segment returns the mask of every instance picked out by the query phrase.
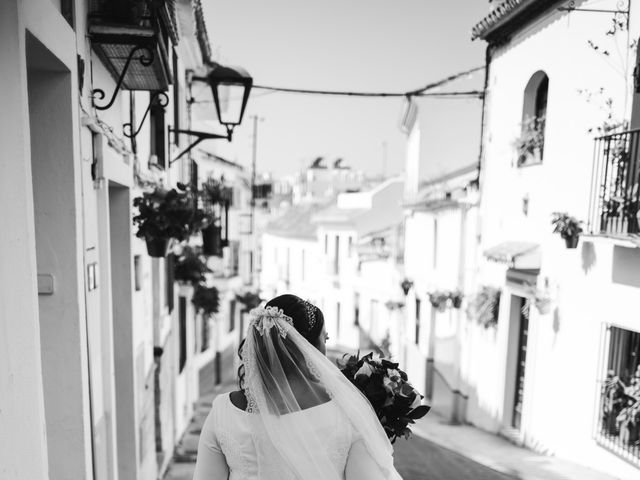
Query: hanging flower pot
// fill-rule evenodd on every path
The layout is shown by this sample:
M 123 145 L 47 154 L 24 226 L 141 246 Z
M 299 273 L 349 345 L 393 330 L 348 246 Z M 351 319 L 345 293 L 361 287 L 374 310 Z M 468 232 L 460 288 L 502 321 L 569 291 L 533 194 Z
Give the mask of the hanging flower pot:
M 401 283 L 400 285 L 405 296 L 407 296 L 409 292 L 413 286 L 413 282 L 408 279 L 405 278 Z
M 552 224 L 554 227 L 553 233 L 558 233 L 565 241 L 567 249 L 573 249 L 577 248 L 579 237 L 583 231 L 582 226 L 582 222 L 571 216 L 565 212 L 554 212 L 552 219 Z
M 535 304 L 536 308 L 540 314 L 545 315 L 550 313 L 552 303 L 550 298 L 544 297 L 540 297 L 535 299 Z
M 201 209 L 197 208 L 196 198 L 192 191 L 186 185 L 178 184 L 176 189 L 166 190 L 159 185 L 152 190 L 145 192 L 140 196 L 134 199 L 133 204 L 138 210 L 138 214 L 133 217 L 133 222 L 137 227 L 136 237 L 146 239 L 149 255 L 156 257 L 162 257 L 166 255 L 168 245 L 171 239 L 182 242 L 188 239 L 191 235 L 199 230 L 206 224 L 207 216 Z
M 579 236 L 578 235 L 574 235 L 572 236 L 564 237 L 567 249 L 573 249 L 577 248 L 579 240 Z
M 202 229 L 203 253 L 208 256 L 213 256 L 222 257 L 223 253 L 223 248 L 221 236 L 222 228 L 214 224 Z
M 456 290 L 457 291 L 450 292 L 449 297 L 450 300 L 453 308 L 458 309 L 461 307 L 463 299 L 463 295 L 460 291 Z
M 148 238 L 144 240 L 146 241 L 148 256 L 156 258 L 161 258 L 166 256 L 168 251 L 169 242 L 169 238 Z
M 200 253 L 199 249 L 188 246 L 184 246 L 179 254 L 176 258 L 174 265 L 174 279 L 179 282 L 190 284 L 194 286 L 205 281 L 207 274 L 212 272 L 207 266 L 206 262 Z
M 437 291 L 428 294 L 429 296 L 429 300 L 433 308 L 434 308 L 439 312 L 444 312 L 446 309 L 448 299 L 448 295 L 442 292 Z

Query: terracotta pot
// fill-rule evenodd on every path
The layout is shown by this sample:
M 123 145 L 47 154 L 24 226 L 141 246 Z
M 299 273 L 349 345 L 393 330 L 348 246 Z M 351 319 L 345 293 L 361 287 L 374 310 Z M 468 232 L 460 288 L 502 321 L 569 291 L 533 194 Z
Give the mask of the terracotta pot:
M 169 243 L 169 239 L 165 238 L 154 238 L 152 239 L 146 239 L 147 251 L 149 256 L 156 258 L 164 258 L 167 254 Z
M 222 228 L 219 226 L 211 225 L 206 228 L 202 230 L 203 254 L 209 256 L 213 256 L 222 257 L 222 248 L 223 248 L 221 236 Z
M 575 236 L 564 237 L 566 244 L 566 248 L 569 249 L 573 249 L 577 248 L 579 240 L 579 236 L 577 235 L 573 235 Z

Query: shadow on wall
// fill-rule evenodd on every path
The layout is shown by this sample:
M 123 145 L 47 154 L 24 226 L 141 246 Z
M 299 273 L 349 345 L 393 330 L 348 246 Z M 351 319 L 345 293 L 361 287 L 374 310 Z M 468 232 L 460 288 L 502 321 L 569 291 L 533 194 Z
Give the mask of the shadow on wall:
M 596 263 L 596 256 L 595 247 L 592 242 L 584 241 L 582 244 L 581 256 L 582 262 L 582 271 L 587 275 Z
M 635 287 L 640 287 L 640 249 L 636 248 L 630 248 L 615 246 L 613 254 L 612 282 L 618 284 Z

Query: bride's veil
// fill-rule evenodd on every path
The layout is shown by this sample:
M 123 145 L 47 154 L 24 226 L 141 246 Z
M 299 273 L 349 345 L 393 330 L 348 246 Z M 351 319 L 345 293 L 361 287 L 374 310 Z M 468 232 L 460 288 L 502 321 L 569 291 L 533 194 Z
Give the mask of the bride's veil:
M 244 367 L 244 385 L 253 436 L 257 451 L 259 478 L 270 479 L 294 478 L 308 480 L 343 480 L 344 472 L 336 471 L 327 442 L 327 421 L 320 410 L 328 405 L 336 408 L 355 440 L 362 441 L 371 459 L 379 468 L 381 479 L 400 479 L 393 466 L 392 447 L 369 402 L 320 351 L 313 346 L 294 328 L 292 320 L 275 306 L 251 310 L 252 317 L 242 352 Z M 282 474 L 289 471 L 289 477 Z

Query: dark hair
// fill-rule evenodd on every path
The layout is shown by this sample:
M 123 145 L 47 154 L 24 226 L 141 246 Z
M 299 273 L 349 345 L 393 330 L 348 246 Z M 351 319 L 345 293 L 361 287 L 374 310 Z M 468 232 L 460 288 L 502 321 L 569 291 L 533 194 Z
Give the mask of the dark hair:
M 268 307 L 276 307 L 282 310 L 284 314 L 292 318 L 294 326 L 296 329 L 306 340 L 315 345 L 324 325 L 324 318 L 320 309 L 316 306 L 292 294 L 285 294 L 274 298 L 265 304 Z
M 276 307 L 282 310 L 284 314 L 290 317 L 296 330 L 308 341 L 315 346 L 324 325 L 324 317 L 321 310 L 316 306 L 306 301 L 295 295 L 289 294 L 285 294 L 274 298 L 267 302 L 265 307 Z M 240 389 L 244 391 L 244 366 L 242 363 L 242 349 L 245 341 L 243 339 L 239 346 L 238 355 L 241 361 L 241 365 L 238 369 L 238 385 Z

